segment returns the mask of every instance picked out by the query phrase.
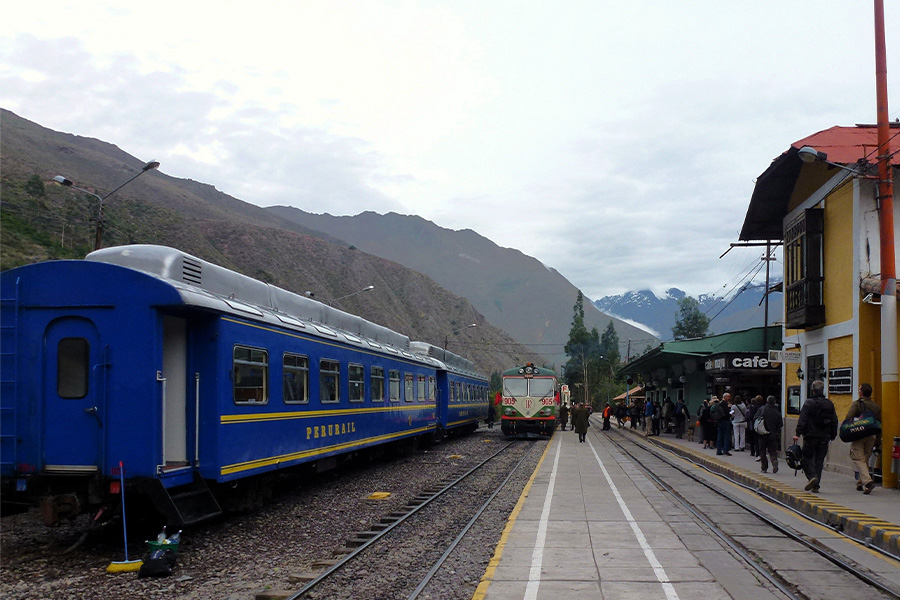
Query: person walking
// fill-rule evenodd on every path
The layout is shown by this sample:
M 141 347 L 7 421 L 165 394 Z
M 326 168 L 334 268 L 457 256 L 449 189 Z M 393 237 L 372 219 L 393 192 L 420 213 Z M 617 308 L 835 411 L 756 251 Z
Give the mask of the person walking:
M 644 406 L 644 423 L 646 432 L 648 436 L 652 434 L 652 420 L 654 409 L 652 401 L 646 398 Z
M 603 420 L 602 430 L 606 431 L 611 429 L 610 422 L 613 412 L 613 410 L 608 402 L 607 402 L 602 412 L 602 416 Z
M 684 437 L 686 421 L 691 416 L 683 399 L 679 399 L 674 406 L 674 414 L 673 416 L 675 425 L 674 430 L 677 439 L 681 439 Z
M 731 456 L 730 450 L 731 436 L 731 419 L 729 403 L 730 394 L 725 393 L 722 400 L 711 407 L 711 413 L 716 422 L 717 426 L 716 454 L 719 455 Z
M 773 473 L 778 473 L 778 452 L 780 448 L 781 433 L 783 426 L 783 420 L 780 409 L 777 405 L 775 397 L 770 395 L 763 406 L 757 407 L 757 412 L 761 412 L 766 433 L 756 432 L 757 451 L 759 458 L 762 473 L 767 473 L 770 459 Z
M 758 395 L 749 401 L 749 405 L 747 409 L 746 422 L 746 440 L 751 456 L 756 457 L 756 461 L 759 462 L 757 439 L 754 429 L 754 420 L 758 411 L 764 407 L 766 402 Z
M 579 443 L 585 442 L 586 434 L 589 424 L 589 414 L 588 410 L 582 402 L 573 410 L 574 418 L 574 429 L 579 437 Z
M 711 415 L 711 407 L 713 403 L 719 403 L 718 396 L 713 396 L 709 401 L 705 399 L 703 405 L 700 410 L 698 415 L 698 419 L 701 425 L 704 449 L 711 449 L 715 448 L 716 442 L 716 438 L 717 424 Z
M 830 442 L 836 438 L 838 430 L 838 421 L 834 405 L 824 394 L 824 382 L 820 380 L 814 380 L 810 387 L 811 396 L 806 400 L 801 408 L 793 440 L 796 441 L 803 436 L 801 466 L 808 481 L 804 489 L 815 493 L 819 492 L 825 460 Z
M 660 430 L 660 421 L 662 418 L 662 407 L 659 403 L 659 400 L 653 400 L 653 415 L 650 420 L 653 422 L 653 428 L 650 434 L 651 435 L 659 436 Z
M 869 495 L 874 488 L 875 484 L 868 469 L 868 464 L 880 436 L 880 432 L 850 443 L 850 458 L 859 474 L 859 478 L 857 482 L 857 490 Z M 862 416 L 866 412 L 872 412 L 877 420 L 881 421 L 881 407 L 871 398 L 873 389 L 869 383 L 862 383 L 859 388 L 860 397 L 851 404 L 845 419 L 850 419 Z
M 745 436 L 747 425 L 747 407 L 744 403 L 740 395 L 736 395 L 730 410 L 733 432 L 734 446 L 735 452 L 741 452 L 745 451 Z
M 566 431 L 566 427 L 569 419 L 569 408 L 566 403 L 562 403 L 560 407 L 559 419 L 561 423 L 561 427 L 562 431 Z

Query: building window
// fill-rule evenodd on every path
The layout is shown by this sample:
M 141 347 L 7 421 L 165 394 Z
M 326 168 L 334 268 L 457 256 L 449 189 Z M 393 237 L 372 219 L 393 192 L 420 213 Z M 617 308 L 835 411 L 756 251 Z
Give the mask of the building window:
M 384 371 L 383 367 L 372 366 L 371 369 L 371 398 L 372 402 L 384 402 Z
M 801 215 L 787 226 L 784 235 L 784 260 L 786 328 L 804 329 L 825 323 L 824 295 L 824 262 L 823 258 L 824 238 L 824 209 L 806 209 Z
M 235 404 L 266 404 L 268 400 L 268 352 L 262 349 L 239 346 L 235 346 L 233 352 L 233 396 Z
M 349 390 L 349 398 L 350 402 L 362 402 L 364 399 L 365 388 L 364 383 L 364 368 L 362 365 L 354 364 L 350 364 L 348 368 Z
M 320 373 L 319 380 L 320 388 L 319 395 L 321 403 L 337 403 L 339 400 L 340 365 L 338 361 L 324 359 L 320 361 Z
M 283 399 L 286 404 L 303 404 L 308 403 L 308 388 L 309 376 L 308 357 L 285 353 L 283 359 Z
M 390 402 L 399 402 L 400 400 L 401 389 L 400 372 L 396 370 L 389 370 L 389 398 Z
M 83 338 L 64 338 L 59 341 L 57 351 L 57 393 L 60 398 L 67 399 L 77 399 L 84 398 L 88 392 L 90 347 L 88 341 Z

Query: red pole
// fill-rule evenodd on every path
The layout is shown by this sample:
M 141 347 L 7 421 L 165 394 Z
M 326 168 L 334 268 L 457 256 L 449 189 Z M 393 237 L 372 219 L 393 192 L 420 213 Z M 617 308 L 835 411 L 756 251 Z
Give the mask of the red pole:
M 900 436 L 900 399 L 898 395 L 898 363 L 896 275 L 894 233 L 892 172 L 890 161 L 890 134 L 888 104 L 886 54 L 883 0 L 874 0 L 875 28 L 877 125 L 878 151 L 878 203 L 880 234 L 880 259 L 882 302 L 881 311 L 881 389 L 883 437 L 882 450 L 882 463 L 883 483 L 884 487 L 897 487 L 898 474 L 892 471 L 892 466 L 886 457 L 891 455 L 893 436 Z

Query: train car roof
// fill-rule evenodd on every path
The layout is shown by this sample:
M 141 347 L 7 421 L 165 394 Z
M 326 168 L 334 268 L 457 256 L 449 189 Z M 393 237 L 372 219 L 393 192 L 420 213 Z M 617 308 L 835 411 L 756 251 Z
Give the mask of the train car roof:
M 382 326 L 324 304 L 315 300 L 254 279 L 172 248 L 154 245 L 131 245 L 100 249 L 87 255 L 84 260 L 116 265 L 145 273 L 164 280 L 176 289 L 184 303 L 261 321 L 304 332 L 320 338 L 336 340 L 428 364 L 437 368 L 445 368 L 442 362 L 433 357 L 417 353 L 417 349 L 411 347 L 409 337 Z
M 477 373 L 473 362 L 465 358 L 443 348 L 438 347 L 426 342 L 416 341 L 410 342 L 410 349 L 422 355 L 433 358 L 441 362 L 445 366 L 446 370 L 471 377 L 482 379 L 487 379 L 482 375 Z
M 503 377 L 509 376 L 524 375 L 525 373 L 524 369 L 530 366 L 532 369 L 532 376 L 539 376 L 543 377 L 548 376 L 557 376 L 554 370 L 532 365 L 523 365 L 521 366 L 512 368 L 507 370 L 502 373 Z

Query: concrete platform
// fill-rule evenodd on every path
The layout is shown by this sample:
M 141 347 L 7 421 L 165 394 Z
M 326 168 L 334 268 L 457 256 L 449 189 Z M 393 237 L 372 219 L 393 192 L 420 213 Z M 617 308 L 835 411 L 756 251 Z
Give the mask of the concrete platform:
M 579 443 L 576 433 L 557 431 L 516 506 L 473 600 L 546 599 L 728 598 L 735 586 L 755 598 L 773 597 L 770 590 L 740 569 L 724 567 L 732 581 L 723 581 L 721 565 L 729 564 L 727 553 L 711 547 L 709 537 L 692 533 L 697 527 L 680 509 L 666 510 L 665 495 L 618 451 L 594 421 L 586 443 Z M 853 478 L 826 471 L 819 495 L 802 491 L 806 481 L 801 472 L 797 475 L 781 460 L 779 474 L 763 474 L 749 452 L 739 452 L 728 458 L 703 449 L 701 444 L 664 436 L 649 439 L 709 469 L 758 488 L 788 504 L 842 526 L 845 531 L 860 530 L 876 544 L 896 553 L 900 538 L 900 491 L 878 488 L 868 496 L 856 491 Z M 618 432 L 644 438 L 637 430 L 623 429 Z

